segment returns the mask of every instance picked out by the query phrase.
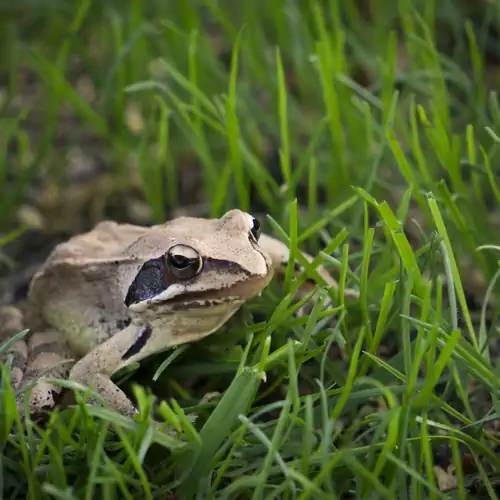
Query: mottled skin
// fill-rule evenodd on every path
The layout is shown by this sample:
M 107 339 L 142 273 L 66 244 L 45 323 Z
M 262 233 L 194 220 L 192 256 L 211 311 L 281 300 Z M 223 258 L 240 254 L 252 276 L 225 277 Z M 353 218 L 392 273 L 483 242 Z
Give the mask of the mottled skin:
M 92 387 L 110 407 L 125 415 L 133 415 L 136 411 L 130 400 L 111 380 L 110 376 L 123 367 L 177 345 L 198 340 L 218 330 L 244 303 L 267 286 L 274 274 L 281 274 L 288 261 L 288 247 L 270 236 L 259 235 L 258 224 L 249 214 L 232 209 L 219 219 L 180 217 L 161 225 L 142 227 L 106 221 L 99 224 L 90 232 L 76 236 L 56 247 L 30 284 L 29 305 L 45 327 L 39 332 L 31 333 L 27 341 L 18 341 L 11 348 L 15 355 L 11 373 L 13 386 L 18 389 L 38 376 L 42 370 L 68 358 L 77 361 L 51 370 L 38 380 L 30 399 L 30 412 L 36 413 L 55 404 L 54 396 L 61 390 L 49 384 L 48 379 L 68 378 Z M 4 338 L 20 331 L 24 327 L 22 314 L 13 306 L 5 306 L 0 309 L 0 335 Z M 328 285 L 336 286 L 336 281 L 321 268 L 320 273 Z M 312 283 L 304 283 L 303 292 L 309 291 Z

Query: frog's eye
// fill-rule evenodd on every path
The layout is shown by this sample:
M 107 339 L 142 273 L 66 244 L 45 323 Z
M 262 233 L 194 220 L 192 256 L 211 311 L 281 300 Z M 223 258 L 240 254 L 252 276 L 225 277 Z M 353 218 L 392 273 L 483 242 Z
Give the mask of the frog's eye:
M 254 217 L 252 217 L 252 224 L 253 224 L 249 234 L 250 238 L 254 240 L 257 243 L 259 239 L 261 234 L 261 226 L 259 220 Z
M 189 246 L 180 244 L 171 247 L 167 252 L 165 256 L 165 261 L 166 271 L 174 277 L 181 280 L 187 280 L 193 278 L 201 271 L 203 264 L 202 258 L 201 257 L 196 250 Z

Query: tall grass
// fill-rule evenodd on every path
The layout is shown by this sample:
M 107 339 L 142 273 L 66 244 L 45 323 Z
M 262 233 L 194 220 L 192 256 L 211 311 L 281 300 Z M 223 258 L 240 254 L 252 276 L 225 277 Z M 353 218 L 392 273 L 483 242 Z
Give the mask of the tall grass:
M 2 85 L 0 168 L 0 215 L 5 233 L 19 227 L 19 211 L 26 203 L 42 209 L 31 195 L 35 182 L 54 187 L 61 197 L 67 188 L 67 152 L 90 136 L 95 141 L 125 207 L 133 189 L 134 168 L 153 223 L 165 220 L 178 205 L 198 202 L 198 192 L 186 200 L 177 186 L 195 167 L 210 216 L 218 216 L 232 206 L 269 213 L 267 230 L 290 245 L 291 254 L 304 264 L 300 251 L 307 249 L 315 255 L 306 273 L 315 277 L 314 267 L 324 264 L 339 281 L 339 294 L 323 289 L 307 316 L 297 317 L 293 294 L 305 275 L 294 280 L 289 266 L 283 289 L 271 284 L 260 299 L 253 300 L 229 331 L 152 361 L 161 373 L 123 382 L 142 410 L 135 422 L 104 409 L 85 406 L 83 393 L 74 408 L 53 411 L 44 427 L 28 419 L 22 427 L 6 370 L 2 376 L 1 462 L 3 498 L 165 498 L 174 492 L 180 498 L 402 498 L 496 498 L 500 464 L 494 421 L 498 420 L 497 275 L 496 215 L 500 109 L 491 74 L 495 72 L 497 4 L 443 1 L 339 2 L 262 1 L 238 3 L 208 0 L 173 3 L 133 1 L 98 3 L 85 0 L 72 3 L 34 4 L 20 1 L 17 6 L 1 7 Z M 133 380 L 150 386 L 161 402 L 159 411 L 174 433 L 161 432 L 148 418 L 153 401 L 149 391 L 130 384 Z M 90 103 L 77 85 L 83 73 L 96 96 Z M 61 116 L 69 112 L 73 129 L 61 140 Z M 219 402 L 198 403 L 204 392 L 222 391 Z M 346 288 L 360 289 L 359 301 L 344 298 Z M 322 311 L 328 292 L 338 301 Z

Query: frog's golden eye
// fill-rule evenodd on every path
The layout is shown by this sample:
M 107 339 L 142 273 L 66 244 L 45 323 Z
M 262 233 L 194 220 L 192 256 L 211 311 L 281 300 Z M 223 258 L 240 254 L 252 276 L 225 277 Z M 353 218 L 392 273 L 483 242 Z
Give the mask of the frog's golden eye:
M 252 222 L 253 224 L 249 234 L 250 238 L 254 240 L 257 243 L 259 239 L 261 234 L 261 226 L 259 220 L 254 217 L 252 217 Z
M 201 270 L 203 266 L 203 262 L 201 257 L 197 251 L 188 245 L 179 244 L 171 247 L 167 252 L 164 260 L 167 273 L 178 279 L 183 280 L 191 279 L 197 275 Z

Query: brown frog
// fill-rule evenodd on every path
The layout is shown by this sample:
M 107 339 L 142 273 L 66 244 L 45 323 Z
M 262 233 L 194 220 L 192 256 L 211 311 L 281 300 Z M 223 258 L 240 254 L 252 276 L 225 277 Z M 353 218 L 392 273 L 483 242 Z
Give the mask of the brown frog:
M 125 415 L 134 415 L 136 410 L 129 398 L 111 381 L 111 376 L 123 367 L 180 344 L 196 341 L 217 331 L 247 301 L 267 286 L 274 274 L 282 274 L 290 252 L 285 244 L 260 232 L 260 225 L 254 217 L 239 210 L 231 210 L 219 219 L 183 217 L 152 227 L 143 227 L 106 221 L 100 223 L 92 230 L 57 246 L 31 282 L 29 293 L 29 305 L 45 327 L 11 346 L 16 355 L 12 367 L 12 382 L 15 388 L 23 387 L 34 378 L 38 379 L 30 398 L 30 411 L 34 414 L 55 404 L 54 395 L 61 391 L 48 382 L 55 378 L 68 378 L 93 388 L 111 408 Z M 23 317 L 19 309 L 5 305 L 0 311 L 0 335 L 11 335 L 23 329 Z M 68 358 L 76 360 L 72 365 L 65 364 L 52 369 L 40 377 L 40 371 Z M 329 285 L 336 286 L 336 281 L 323 269 L 318 270 Z

